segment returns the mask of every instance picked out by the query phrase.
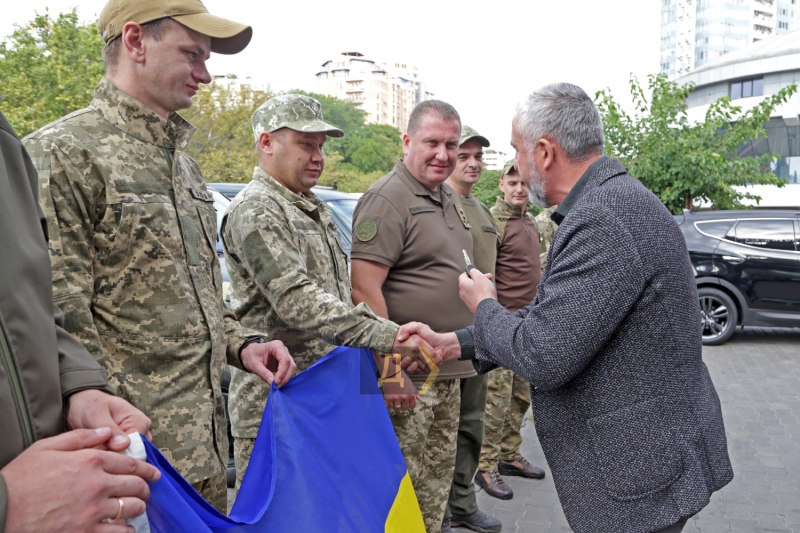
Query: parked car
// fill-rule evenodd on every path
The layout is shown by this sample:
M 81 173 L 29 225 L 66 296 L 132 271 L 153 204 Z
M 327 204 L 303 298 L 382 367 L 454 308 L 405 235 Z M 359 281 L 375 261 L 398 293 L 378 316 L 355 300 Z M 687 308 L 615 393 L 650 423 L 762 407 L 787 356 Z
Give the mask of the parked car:
M 703 343 L 709 345 L 722 344 L 731 337 L 737 324 L 744 326 L 789 327 L 800 326 L 800 211 L 780 210 L 749 210 L 745 211 L 688 211 L 675 217 L 684 236 L 695 272 L 703 324 Z

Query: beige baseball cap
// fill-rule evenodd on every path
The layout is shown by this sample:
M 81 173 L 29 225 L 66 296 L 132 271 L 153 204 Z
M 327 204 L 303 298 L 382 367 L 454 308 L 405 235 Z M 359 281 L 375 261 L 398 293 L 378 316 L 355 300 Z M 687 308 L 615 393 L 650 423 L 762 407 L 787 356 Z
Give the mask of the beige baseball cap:
M 250 42 L 252 35 L 252 27 L 211 15 L 200 0 L 109 0 L 101 12 L 97 24 L 98 29 L 103 39 L 107 44 L 119 37 L 125 23 L 132 22 L 143 24 L 168 17 L 193 30 L 211 37 L 211 52 L 223 54 L 235 54 L 243 50 Z

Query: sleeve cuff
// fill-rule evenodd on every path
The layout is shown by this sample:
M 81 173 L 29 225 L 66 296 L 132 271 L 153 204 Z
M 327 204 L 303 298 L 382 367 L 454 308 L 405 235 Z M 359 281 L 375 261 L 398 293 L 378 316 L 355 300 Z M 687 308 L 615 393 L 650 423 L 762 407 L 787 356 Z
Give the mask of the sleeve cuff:
M 378 326 L 371 348 L 380 354 L 384 355 L 392 353 L 394 344 L 394 339 L 396 338 L 399 326 L 393 322 L 385 319 L 380 319 L 380 323 Z
M 475 358 L 475 348 L 473 335 L 471 330 L 468 328 L 455 331 L 455 334 L 459 342 L 461 349 L 461 355 L 459 360 L 471 360 Z

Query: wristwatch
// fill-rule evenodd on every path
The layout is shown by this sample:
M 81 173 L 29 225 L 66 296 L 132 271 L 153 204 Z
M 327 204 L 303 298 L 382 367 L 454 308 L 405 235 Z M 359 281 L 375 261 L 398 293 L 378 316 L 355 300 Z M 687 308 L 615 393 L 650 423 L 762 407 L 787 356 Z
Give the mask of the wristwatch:
M 267 340 L 263 337 L 254 337 L 256 338 L 251 338 L 245 341 L 240 348 L 238 352 L 239 361 L 244 369 L 244 366 L 241 357 L 242 353 L 245 348 L 251 344 L 259 343 L 257 344 L 267 343 Z

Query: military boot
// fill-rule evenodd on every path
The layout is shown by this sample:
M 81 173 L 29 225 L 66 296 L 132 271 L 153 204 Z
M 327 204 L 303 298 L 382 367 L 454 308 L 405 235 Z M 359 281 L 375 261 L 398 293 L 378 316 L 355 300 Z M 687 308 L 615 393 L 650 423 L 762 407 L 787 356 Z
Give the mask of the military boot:
M 486 471 L 478 470 L 475 476 L 475 482 L 480 487 L 488 494 L 496 498 L 503 500 L 508 500 L 513 498 L 513 491 L 511 487 L 507 485 L 497 471 Z
M 498 460 L 498 470 L 500 474 L 510 476 L 518 476 L 533 479 L 543 479 L 545 476 L 545 471 L 540 468 L 534 466 L 530 463 L 522 456 L 518 456 L 517 458 L 511 461 L 501 460 L 503 459 Z

